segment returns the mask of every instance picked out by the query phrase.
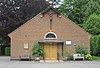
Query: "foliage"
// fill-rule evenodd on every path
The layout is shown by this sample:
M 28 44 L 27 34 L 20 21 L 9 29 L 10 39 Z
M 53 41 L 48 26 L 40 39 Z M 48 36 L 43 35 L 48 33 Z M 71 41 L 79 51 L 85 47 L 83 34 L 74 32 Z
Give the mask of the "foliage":
M 67 56 L 67 60 L 73 60 L 73 55 L 72 54 L 68 54 Z
M 83 54 L 85 55 L 88 54 L 88 50 L 86 48 L 79 46 L 77 47 L 76 48 L 76 53 Z
M 96 56 L 100 56 L 100 34 L 98 35 L 96 35 L 91 37 L 90 46 L 91 54 Z
M 6 45 L 4 46 L 9 46 L 9 42 L 11 42 L 7 39 L 9 38 L 2 38 L 1 36 L 0 41 L 0 46 Z
M 6 47 L 5 50 L 5 54 L 6 56 L 10 56 L 10 47 Z
M 99 14 L 100 14 L 100 3 L 99 5 L 100 1 L 100 0 L 64 0 L 64 1 L 63 5 L 59 8 L 61 9 L 59 9 L 62 14 L 66 16 L 70 19 L 76 23 L 80 24 L 83 23 L 85 22 L 83 21 L 86 21 L 90 15 L 94 13 Z
M 92 56 L 92 60 L 100 60 L 100 55 L 99 57 L 97 56 Z
M 90 16 L 83 25 L 83 28 L 87 31 L 93 35 L 100 34 L 100 15 L 93 14 L 91 15 Z
M 41 57 L 44 56 L 44 51 L 41 45 L 37 43 L 33 46 L 32 53 L 32 55 L 37 57 Z
M 43 10 L 47 7 L 48 7 L 48 3 L 44 0 L 0 0 L 0 37 L 2 37 L 2 40 L 0 40 L 0 44 L 4 46 L 7 45 L 8 46 L 10 41 L 10 37 L 9 39 L 8 34 L 17 28 L 21 25 L 23 24 L 30 19 Z
M 47 7 L 48 7 L 48 2 L 47 4 L 46 0 L 0 0 L 0 35 L 5 36 L 3 37 L 7 36 L 7 34 L 11 32 L 24 23 L 30 19 L 37 14 L 43 10 Z
M 69 51 L 64 50 L 63 54 L 64 58 L 63 59 L 64 61 L 69 60 L 73 60 L 73 55 L 68 52 Z
M 68 56 L 70 53 L 66 50 L 64 50 L 63 54 L 64 56 Z
M 92 56 L 90 54 L 86 54 L 88 55 L 85 55 L 85 59 L 88 60 L 92 60 Z
M 68 51 L 64 50 L 63 55 L 64 56 L 63 59 L 64 61 L 69 60 L 71 59 L 71 55 Z M 61 53 L 62 53 L 62 52 L 61 51 Z M 62 54 L 61 55 L 62 57 Z
M 1 52 L 1 46 L 0 49 L 0 57 L 2 55 Z

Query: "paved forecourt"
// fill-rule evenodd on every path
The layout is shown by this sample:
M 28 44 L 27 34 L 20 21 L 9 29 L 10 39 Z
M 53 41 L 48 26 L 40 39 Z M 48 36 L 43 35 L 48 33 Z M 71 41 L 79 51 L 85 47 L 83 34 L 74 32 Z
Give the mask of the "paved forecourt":
M 10 57 L 0 57 L 0 68 L 100 68 L 100 61 L 73 61 L 59 62 L 42 62 L 28 61 L 10 61 Z

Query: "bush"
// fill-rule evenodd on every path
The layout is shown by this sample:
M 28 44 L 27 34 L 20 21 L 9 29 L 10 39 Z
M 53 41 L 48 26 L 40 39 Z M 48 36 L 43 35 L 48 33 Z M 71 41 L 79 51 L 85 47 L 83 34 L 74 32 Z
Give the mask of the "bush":
M 92 56 L 90 54 L 86 54 L 88 55 L 85 55 L 85 59 L 88 60 L 92 60 Z
M 68 54 L 67 59 L 68 60 L 73 60 L 73 55 L 72 54 Z
M 73 60 L 73 55 L 68 52 L 65 50 L 63 53 L 63 54 L 65 57 L 63 59 L 64 61 L 69 60 Z
M 44 56 L 44 51 L 40 44 L 36 43 L 33 48 L 32 51 L 32 55 L 36 57 L 40 57 Z
M 91 54 L 96 56 L 100 56 L 100 34 L 98 35 L 92 36 L 91 39 L 90 44 L 90 48 Z
M 79 46 L 77 47 L 76 48 L 76 53 L 83 54 L 85 55 L 88 54 L 88 50 L 87 49 L 80 46 Z
M 1 46 L 0 49 L 0 57 L 2 55 L 1 52 Z
M 10 47 L 6 47 L 5 50 L 5 54 L 6 56 L 10 56 Z

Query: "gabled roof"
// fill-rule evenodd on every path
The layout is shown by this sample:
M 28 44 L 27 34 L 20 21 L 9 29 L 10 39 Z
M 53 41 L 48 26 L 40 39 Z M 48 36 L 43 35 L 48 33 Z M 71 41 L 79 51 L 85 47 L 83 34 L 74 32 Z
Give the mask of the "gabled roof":
M 51 10 L 57 14 L 60 15 L 60 13 L 56 10 L 58 9 L 56 9 L 51 6 L 49 6 L 49 7 L 38 14 L 36 16 L 40 14 L 44 14 L 50 11 Z M 80 27 L 68 18 L 66 19 L 68 19 L 75 25 L 85 32 L 89 35 L 92 35 L 90 34 L 84 30 L 84 29 Z M 12 33 L 16 32 L 16 30 L 20 29 L 20 27 L 23 27 L 26 23 L 27 25 L 28 20 L 27 22 L 22 25 L 19 27 L 15 30 L 10 33 L 9 35 L 8 33 L 9 37 Z M 33 20 L 33 19 L 35 16 L 33 18 L 29 20 L 29 21 L 32 20 Z M 67 18 L 64 16 L 63 16 L 63 17 Z M 43 42 L 43 41 L 42 40 L 42 42 Z
M 39 14 L 45 14 L 47 12 L 51 10 L 53 11 L 59 15 L 61 14 L 57 11 L 57 9 L 53 8 L 53 6 L 50 6 L 41 12 Z M 26 24 L 25 23 L 21 25 L 22 25 L 10 33 L 8 35 L 10 36 L 10 34 L 14 33 L 17 30 L 21 27 Z M 37 14 L 38 15 L 38 14 Z M 35 17 L 35 16 L 34 16 Z M 33 17 L 32 17 L 33 18 Z M 30 20 L 31 20 L 31 19 Z

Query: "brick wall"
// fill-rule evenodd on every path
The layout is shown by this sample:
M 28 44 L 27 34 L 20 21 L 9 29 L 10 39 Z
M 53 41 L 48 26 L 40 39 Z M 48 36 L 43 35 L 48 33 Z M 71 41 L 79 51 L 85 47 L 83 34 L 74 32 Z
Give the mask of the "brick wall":
M 41 19 L 40 14 L 39 14 L 33 18 L 14 31 L 11 33 L 9 35 L 11 39 L 11 57 L 14 58 L 19 59 L 20 54 L 21 55 L 23 55 L 27 54 L 32 56 L 32 48 L 35 43 L 42 39 L 43 39 L 45 34 L 50 31 L 50 23 L 49 16 L 48 14 L 44 14 L 44 15 Z M 57 38 L 64 41 L 64 50 L 66 50 L 71 53 L 74 53 L 75 51 L 75 47 L 74 49 L 75 40 L 77 45 L 81 45 L 89 49 L 90 48 L 89 44 L 90 46 L 90 35 L 81 28 L 75 24 L 67 18 L 63 16 L 61 17 L 57 16 L 57 14 L 54 14 L 53 17 L 52 32 L 56 33 L 57 34 Z M 29 45 L 29 49 L 27 50 L 24 49 L 24 43 L 28 43 Z M 65 42 L 66 40 L 69 40 L 73 43 L 70 45 L 66 45 Z

